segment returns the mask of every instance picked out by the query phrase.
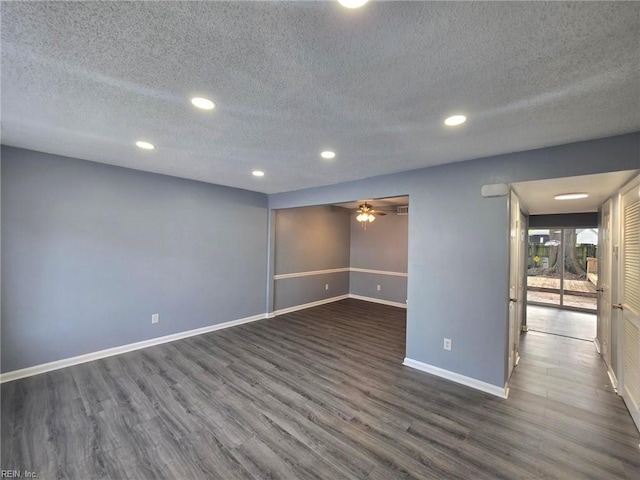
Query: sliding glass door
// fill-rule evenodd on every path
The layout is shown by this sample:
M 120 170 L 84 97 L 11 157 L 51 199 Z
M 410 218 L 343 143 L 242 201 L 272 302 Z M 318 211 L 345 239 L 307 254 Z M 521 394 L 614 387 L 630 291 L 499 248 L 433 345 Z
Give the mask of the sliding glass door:
M 596 290 L 598 265 L 597 260 L 598 229 L 555 228 L 529 230 L 527 297 L 528 303 L 548 305 L 595 312 L 597 305 L 597 294 Z

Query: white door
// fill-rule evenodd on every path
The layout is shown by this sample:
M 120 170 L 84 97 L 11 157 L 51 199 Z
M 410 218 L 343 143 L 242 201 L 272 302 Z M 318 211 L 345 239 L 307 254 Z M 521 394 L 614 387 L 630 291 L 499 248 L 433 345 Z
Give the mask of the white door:
M 509 293 L 509 326 L 508 367 L 508 378 L 511 374 L 513 369 L 517 364 L 519 359 L 518 351 L 519 337 L 521 329 L 524 300 L 523 295 L 523 276 L 521 264 L 523 238 L 524 232 L 521 220 L 520 202 L 515 193 L 511 192 L 510 201 L 510 258 Z
M 527 219 L 523 213 L 520 213 L 518 228 L 519 247 L 518 248 L 518 258 L 519 271 L 517 272 L 518 276 L 518 294 L 517 298 L 518 312 L 518 330 L 516 336 L 516 356 L 519 352 L 519 346 L 520 336 L 524 323 L 526 311 L 526 281 L 527 247 L 528 243 L 527 230 Z
M 611 322 L 612 308 L 611 304 L 612 300 L 611 291 L 612 265 L 612 253 L 611 236 L 612 220 L 611 215 L 612 211 L 612 201 L 610 199 L 601 207 L 599 231 L 600 237 L 598 251 L 598 314 L 597 318 L 598 324 L 598 331 L 597 335 L 601 353 L 608 367 L 611 368 Z
M 637 426 L 640 430 L 640 176 L 630 186 L 622 191 L 620 204 L 621 208 L 620 276 L 620 294 L 622 314 L 623 343 L 622 348 L 623 361 L 621 394 Z

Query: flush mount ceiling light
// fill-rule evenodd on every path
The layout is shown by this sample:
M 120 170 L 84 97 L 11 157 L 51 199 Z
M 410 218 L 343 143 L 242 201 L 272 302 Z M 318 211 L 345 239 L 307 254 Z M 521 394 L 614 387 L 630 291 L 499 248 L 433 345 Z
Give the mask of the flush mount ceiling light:
M 139 148 L 147 150 L 151 150 L 155 149 L 155 146 L 152 144 L 148 142 L 142 141 L 137 141 L 136 144 Z
M 356 220 L 361 223 L 361 226 L 366 230 L 367 224 L 372 222 L 376 219 L 375 215 L 379 215 L 383 216 L 387 213 L 375 211 L 371 205 L 366 202 L 364 204 L 360 205 L 357 211 L 358 215 L 356 216 Z
M 252 173 L 253 176 L 260 177 L 262 177 L 266 174 L 262 171 L 258 170 L 254 170 Z
M 454 115 L 445 119 L 444 123 L 448 126 L 458 126 L 466 122 L 466 116 L 462 115 Z
M 555 196 L 554 199 L 557 200 L 569 200 L 587 198 L 589 194 L 585 193 L 567 193 L 565 194 L 560 194 Z
M 323 151 L 322 153 L 321 151 L 321 156 L 323 159 L 327 159 L 327 160 L 335 158 L 336 155 L 335 152 L 331 151 Z
M 215 106 L 214 102 L 206 98 L 200 97 L 195 97 L 191 99 L 191 103 L 196 107 L 205 110 L 211 110 L 215 108 Z
M 339 3 L 346 8 L 350 9 L 354 9 L 359 8 L 366 4 L 369 0 L 338 0 Z

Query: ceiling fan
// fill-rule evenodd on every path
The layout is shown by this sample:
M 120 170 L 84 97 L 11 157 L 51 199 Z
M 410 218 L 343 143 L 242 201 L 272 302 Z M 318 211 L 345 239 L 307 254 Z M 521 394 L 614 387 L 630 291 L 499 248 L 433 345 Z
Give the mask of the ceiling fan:
M 366 202 L 360 205 L 358 210 L 355 212 L 357 213 L 356 220 L 361 223 L 362 227 L 366 230 L 367 224 L 374 221 L 377 215 L 383 216 L 387 214 L 382 211 L 374 210 L 372 206 Z

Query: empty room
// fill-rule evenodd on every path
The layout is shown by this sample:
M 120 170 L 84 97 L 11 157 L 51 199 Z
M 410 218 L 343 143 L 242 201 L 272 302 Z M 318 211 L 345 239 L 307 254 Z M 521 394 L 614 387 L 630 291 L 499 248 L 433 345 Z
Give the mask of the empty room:
M 0 300 L 0 473 L 3 478 L 74 479 L 543 479 L 638 479 L 640 459 L 640 2 L 429 2 L 328 0 L 253 2 L 1 2 Z M 575 333 L 575 318 L 588 319 L 587 333 Z

